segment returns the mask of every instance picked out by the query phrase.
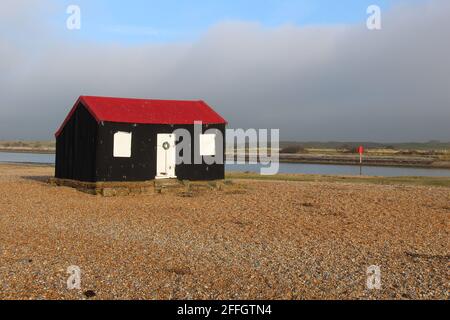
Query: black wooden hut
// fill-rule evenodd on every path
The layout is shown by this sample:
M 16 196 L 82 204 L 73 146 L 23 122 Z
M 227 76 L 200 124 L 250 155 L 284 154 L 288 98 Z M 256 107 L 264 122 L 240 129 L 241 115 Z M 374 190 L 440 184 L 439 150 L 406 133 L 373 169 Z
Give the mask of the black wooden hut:
M 226 121 L 203 101 L 152 100 L 81 96 L 77 101 L 56 134 L 56 165 L 55 178 L 90 182 L 143 181 L 174 178 L 195 181 L 224 179 L 224 162 L 214 163 L 204 161 L 202 156 L 212 156 L 224 154 Z M 191 139 L 190 149 L 191 159 L 190 163 L 176 164 L 177 151 L 175 144 L 181 140 L 173 132 L 178 129 L 185 129 L 190 133 Z M 194 130 L 194 124 L 201 121 L 201 130 Z M 195 156 L 201 156 L 201 163 L 195 164 Z M 195 142 L 194 131 L 198 136 L 198 146 Z M 209 134 L 214 131 L 218 134 Z

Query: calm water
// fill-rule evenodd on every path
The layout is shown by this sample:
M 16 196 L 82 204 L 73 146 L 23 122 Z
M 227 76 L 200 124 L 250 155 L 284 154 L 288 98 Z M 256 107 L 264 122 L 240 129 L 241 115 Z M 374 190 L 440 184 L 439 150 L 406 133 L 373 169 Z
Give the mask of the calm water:
M 28 163 L 33 163 L 50 164 L 54 164 L 55 160 L 55 155 L 53 154 L 46 154 L 24 153 L 12 153 L 0 152 L 0 162 L 5 162 Z
M 344 165 L 313 164 L 291 163 L 280 163 L 279 173 L 295 173 L 312 174 L 335 175 L 360 175 L 360 166 Z M 398 167 L 368 166 L 364 166 L 362 169 L 362 174 L 368 176 L 384 176 L 388 177 L 407 176 L 418 176 L 441 177 L 450 177 L 450 169 L 434 169 L 420 168 Z M 226 164 L 226 171 L 236 171 L 240 172 L 245 171 L 256 172 L 260 172 L 261 165 L 254 165 L 248 164 L 244 165 L 232 164 Z
M 359 175 L 360 170 L 359 166 L 343 165 L 330 165 L 310 164 L 288 163 L 280 163 L 279 173 L 294 173 L 313 174 L 336 175 Z M 450 169 L 435 169 L 419 168 L 397 167 L 385 167 L 370 166 L 362 168 L 363 175 L 372 176 L 424 176 L 437 177 L 441 176 L 450 177 Z M 8 153 L 0 152 L 0 162 L 38 163 L 45 164 L 53 164 L 55 160 L 55 154 L 49 154 L 15 153 Z M 261 166 L 249 164 L 244 165 L 234 164 L 226 164 L 226 171 L 240 171 L 259 172 Z

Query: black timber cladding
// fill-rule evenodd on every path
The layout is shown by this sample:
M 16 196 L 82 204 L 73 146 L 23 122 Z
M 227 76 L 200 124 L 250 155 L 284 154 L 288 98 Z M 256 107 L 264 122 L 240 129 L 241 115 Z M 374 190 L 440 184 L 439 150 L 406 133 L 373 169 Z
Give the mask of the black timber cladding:
M 55 177 L 83 181 L 94 182 L 96 179 L 96 160 L 95 158 L 97 146 L 98 126 L 97 122 L 83 105 L 79 105 L 65 126 L 63 130 L 56 140 Z

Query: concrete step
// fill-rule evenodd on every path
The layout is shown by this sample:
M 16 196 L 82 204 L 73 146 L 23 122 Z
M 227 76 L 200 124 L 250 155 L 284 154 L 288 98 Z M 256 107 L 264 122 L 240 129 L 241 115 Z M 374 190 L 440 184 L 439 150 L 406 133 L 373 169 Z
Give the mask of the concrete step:
M 160 193 L 164 190 L 173 189 L 182 189 L 186 188 L 185 184 L 181 181 L 176 179 L 163 179 L 159 180 L 155 180 L 154 183 L 155 191 Z

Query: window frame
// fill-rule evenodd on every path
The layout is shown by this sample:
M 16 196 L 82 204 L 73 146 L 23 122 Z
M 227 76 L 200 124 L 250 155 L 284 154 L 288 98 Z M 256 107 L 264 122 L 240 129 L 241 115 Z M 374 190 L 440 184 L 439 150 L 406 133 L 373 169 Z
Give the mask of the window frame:
M 116 158 L 131 158 L 132 154 L 132 132 L 120 131 L 118 131 L 114 133 L 113 138 L 113 157 Z
M 216 156 L 217 152 L 216 147 L 216 140 L 217 134 L 213 133 L 207 133 L 205 134 L 201 134 L 199 137 L 199 150 L 200 156 Z M 211 140 L 206 140 L 205 142 L 205 139 L 213 139 Z

